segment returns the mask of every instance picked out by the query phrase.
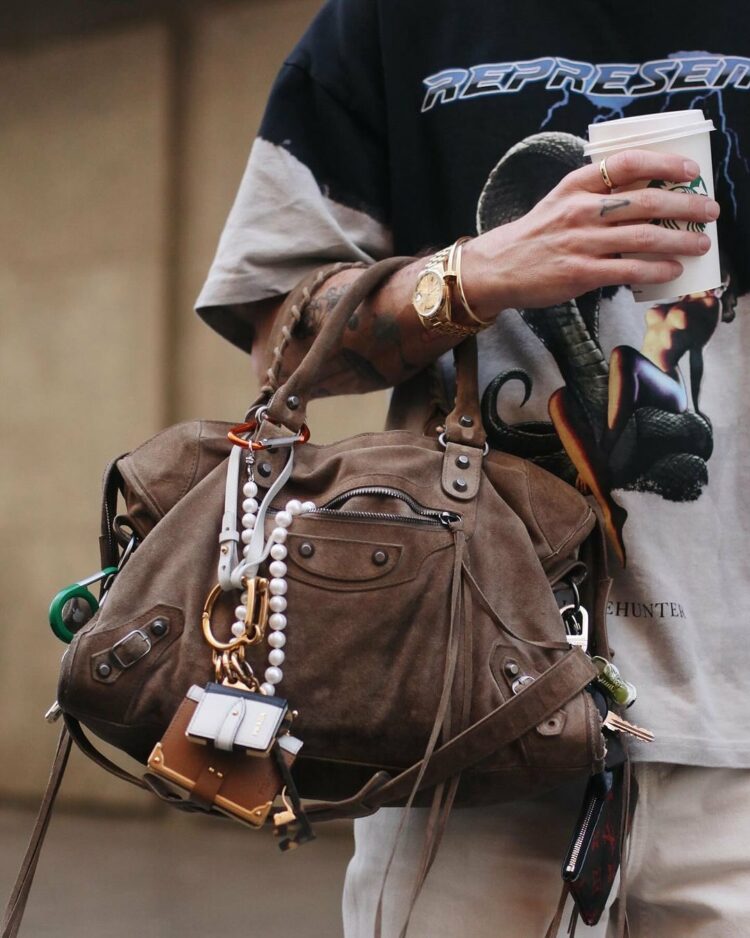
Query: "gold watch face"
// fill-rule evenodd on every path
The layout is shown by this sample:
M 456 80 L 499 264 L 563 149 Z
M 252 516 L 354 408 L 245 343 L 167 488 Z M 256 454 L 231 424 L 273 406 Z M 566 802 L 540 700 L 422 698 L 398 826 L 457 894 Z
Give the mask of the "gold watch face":
M 443 302 L 444 294 L 444 284 L 442 278 L 434 271 L 428 270 L 421 274 L 417 282 L 413 299 L 413 304 L 418 314 L 427 317 L 433 316 L 440 308 Z

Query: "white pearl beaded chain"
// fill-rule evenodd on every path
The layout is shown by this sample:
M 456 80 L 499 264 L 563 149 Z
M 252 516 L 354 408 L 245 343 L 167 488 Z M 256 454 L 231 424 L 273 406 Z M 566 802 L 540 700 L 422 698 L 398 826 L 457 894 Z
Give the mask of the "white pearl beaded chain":
M 276 694 L 278 686 L 283 679 L 282 665 L 285 659 L 287 616 L 287 565 L 284 561 L 289 553 L 286 544 L 288 530 L 292 525 L 295 517 L 316 510 L 316 505 L 311 501 L 303 502 L 293 499 L 286 503 L 285 508 L 276 513 L 274 526 L 269 537 L 271 562 L 268 569 L 270 576 L 269 586 L 271 614 L 267 623 L 271 629 L 267 639 L 270 650 L 268 656 L 269 665 L 264 674 L 265 680 L 259 688 L 261 694 L 272 696 Z M 248 473 L 250 477 L 243 487 L 242 518 L 242 529 L 243 557 L 247 558 L 259 508 L 257 498 L 258 488 L 252 476 L 252 463 L 248 462 Z M 245 633 L 248 595 L 246 591 L 241 594 L 241 604 L 235 610 L 236 620 L 232 626 L 232 633 L 238 637 Z

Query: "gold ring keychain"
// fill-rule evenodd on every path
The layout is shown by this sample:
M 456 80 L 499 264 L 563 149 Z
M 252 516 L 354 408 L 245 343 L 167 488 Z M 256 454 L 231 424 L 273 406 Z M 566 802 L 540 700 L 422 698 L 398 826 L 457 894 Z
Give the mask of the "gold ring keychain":
M 223 591 L 219 583 L 212 589 L 206 599 L 202 615 L 202 629 L 205 640 L 212 647 L 214 672 L 216 682 L 231 686 L 239 686 L 251 691 L 258 691 L 259 683 L 250 666 L 245 660 L 246 647 L 259 644 L 264 640 L 270 607 L 270 597 L 267 578 L 255 577 L 251 579 L 243 578 L 241 582 L 242 589 L 247 591 L 247 597 L 244 633 L 225 642 L 217 639 L 213 632 L 211 619 L 217 600 Z
M 260 644 L 264 639 L 268 620 L 270 598 L 267 578 L 255 577 L 250 580 L 243 578 L 241 583 L 242 589 L 247 591 L 248 596 L 246 605 L 245 632 L 227 642 L 219 641 L 212 632 L 211 618 L 217 599 L 223 591 L 219 584 L 215 585 L 206 599 L 202 615 L 202 629 L 205 640 L 215 651 L 222 652 L 233 651 L 243 646 Z

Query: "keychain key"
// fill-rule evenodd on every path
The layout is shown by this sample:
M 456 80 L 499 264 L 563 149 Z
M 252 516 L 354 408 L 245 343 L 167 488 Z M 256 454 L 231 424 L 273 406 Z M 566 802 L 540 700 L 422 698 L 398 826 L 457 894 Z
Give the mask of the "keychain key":
M 653 742 L 655 738 L 654 734 L 649 730 L 637 726 L 620 717 L 614 711 L 610 710 L 607 714 L 603 721 L 603 728 L 618 732 L 624 733 L 645 742 Z

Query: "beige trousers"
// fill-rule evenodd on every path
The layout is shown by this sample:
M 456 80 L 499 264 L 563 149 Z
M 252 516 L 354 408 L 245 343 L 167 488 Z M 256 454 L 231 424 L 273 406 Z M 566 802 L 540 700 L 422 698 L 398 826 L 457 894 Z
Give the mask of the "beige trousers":
M 705 768 L 643 763 L 636 768 L 640 794 L 627 861 L 627 910 L 632 938 L 750 938 L 750 769 Z M 561 884 L 560 867 L 580 804 L 580 790 L 569 790 L 552 796 L 488 808 L 455 810 L 433 868 L 412 917 L 408 938 L 542 938 L 555 909 Z M 355 822 L 355 853 L 347 873 L 343 900 L 344 938 L 370 938 L 383 873 L 402 811 L 386 808 L 372 817 Z M 420 852 L 425 810 L 413 809 L 386 887 L 383 938 L 397 938 L 402 925 Z M 579 922 L 580 938 L 606 938 L 614 933 L 614 913 L 590 929 Z M 559 935 L 566 935 L 567 911 Z

